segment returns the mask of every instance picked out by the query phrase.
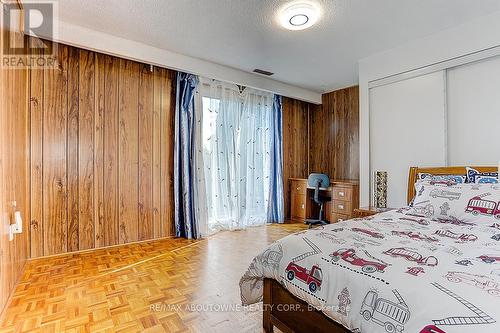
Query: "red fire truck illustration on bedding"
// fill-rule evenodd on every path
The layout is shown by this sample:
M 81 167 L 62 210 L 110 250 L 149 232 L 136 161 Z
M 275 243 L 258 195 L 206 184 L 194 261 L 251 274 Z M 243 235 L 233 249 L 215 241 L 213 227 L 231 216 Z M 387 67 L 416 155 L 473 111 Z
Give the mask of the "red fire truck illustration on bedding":
M 296 279 L 306 284 L 311 292 L 314 293 L 321 287 L 322 281 L 322 272 L 321 268 L 317 265 L 313 265 L 310 270 L 296 263 L 310 256 L 315 255 L 321 253 L 321 250 L 313 243 L 309 239 L 304 237 L 303 239 L 313 250 L 292 258 L 292 260 L 285 269 L 287 278 L 290 282 Z
M 475 197 L 471 198 L 465 211 L 471 213 L 474 215 L 480 215 L 478 214 L 487 215 L 491 215 L 500 220 L 500 202 L 482 199 L 490 195 L 490 193 L 486 193 Z
M 445 237 L 450 238 L 457 240 L 457 242 L 472 242 L 477 240 L 478 238 L 476 235 L 472 234 L 461 234 L 455 233 L 449 230 L 443 230 L 445 229 L 441 230 L 436 230 L 435 234 L 441 237 Z
M 295 278 L 303 282 L 308 286 L 310 291 L 314 293 L 321 286 L 322 280 L 322 270 L 317 265 L 313 265 L 309 271 L 304 267 L 300 266 L 296 263 L 290 262 L 286 269 L 287 273 L 287 277 L 291 282 Z
M 371 237 L 381 239 L 385 237 L 383 234 L 370 230 L 362 228 L 355 227 L 355 228 L 350 229 L 355 232 L 360 233 L 371 236 Z
M 407 248 L 391 248 L 383 253 L 395 257 L 402 257 L 409 261 L 415 262 L 420 265 L 424 265 L 433 267 L 437 265 L 438 261 L 436 257 L 432 256 L 425 257 L 413 249 Z
M 364 273 L 384 272 L 384 269 L 390 264 L 383 262 L 383 261 L 372 256 L 365 250 L 363 250 L 366 256 L 371 259 L 364 259 L 356 255 L 356 251 L 353 249 L 339 249 L 331 254 L 332 261 L 338 262 L 341 259 L 349 263 L 354 266 L 359 266 Z
M 497 262 L 500 262 L 500 256 L 486 255 L 482 255 L 476 258 L 480 259 L 484 262 L 490 264 Z

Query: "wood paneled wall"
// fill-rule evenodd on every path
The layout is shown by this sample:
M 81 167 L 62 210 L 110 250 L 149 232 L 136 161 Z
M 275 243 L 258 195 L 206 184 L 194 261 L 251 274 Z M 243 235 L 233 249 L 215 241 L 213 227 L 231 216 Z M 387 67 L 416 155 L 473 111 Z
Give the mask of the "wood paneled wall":
M 22 273 L 25 262 L 29 255 L 28 248 L 28 236 L 27 225 L 29 209 L 28 198 L 28 185 L 29 181 L 28 174 L 29 149 L 28 144 L 28 69 L 14 69 L 1 67 L 0 72 L 0 313 L 2 312 L 15 285 Z M 9 241 L 9 225 L 14 222 L 13 215 L 15 211 L 20 211 L 24 222 L 24 233 L 16 234 L 13 241 Z M 24 38 L 22 33 L 10 34 L 10 38 L 15 38 L 21 46 Z M 0 32 L 3 44 L 10 32 L 0 26 Z M 5 15 L 3 8 L 4 4 L 0 3 L 0 12 Z
M 285 197 L 285 217 L 290 218 L 290 203 L 289 178 L 307 178 L 310 173 L 315 172 L 326 173 L 333 179 L 359 179 L 359 92 L 358 87 L 351 87 L 322 95 L 322 105 L 316 105 L 288 98 L 283 98 L 283 154 Z
M 147 65 L 59 44 L 57 48 L 58 55 L 57 68 L 32 69 L 30 82 L 31 124 L 31 256 L 36 257 L 169 236 L 173 231 L 173 115 L 175 104 L 175 72 L 155 67 L 152 73 Z
M 317 108 L 314 105 L 293 99 L 284 97 L 282 102 L 283 142 L 283 164 L 284 194 L 285 214 L 286 218 L 290 216 L 290 203 L 289 178 L 307 178 L 308 174 L 308 116 L 311 108 Z
M 328 174 L 331 178 L 338 179 L 359 179 L 359 88 L 356 86 L 328 93 L 322 95 L 322 105 L 317 107 L 314 112 L 310 112 L 309 165 L 310 172 L 318 172 Z

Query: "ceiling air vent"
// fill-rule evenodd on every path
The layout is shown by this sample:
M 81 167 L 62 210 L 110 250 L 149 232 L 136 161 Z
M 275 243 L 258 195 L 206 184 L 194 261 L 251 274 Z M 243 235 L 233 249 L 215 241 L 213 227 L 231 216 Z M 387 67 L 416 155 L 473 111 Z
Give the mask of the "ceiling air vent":
M 274 75 L 274 73 L 267 71 L 259 69 L 254 69 L 253 72 L 256 73 L 261 74 L 266 76 L 270 76 Z

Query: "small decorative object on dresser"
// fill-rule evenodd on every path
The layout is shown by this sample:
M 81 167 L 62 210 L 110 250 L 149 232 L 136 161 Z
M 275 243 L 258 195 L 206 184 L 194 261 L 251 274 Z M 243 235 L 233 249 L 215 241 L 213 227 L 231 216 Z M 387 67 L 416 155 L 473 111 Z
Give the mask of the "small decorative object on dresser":
M 386 208 L 387 206 L 387 172 L 383 171 L 376 171 L 375 174 L 375 187 L 374 191 L 375 197 L 375 207 L 378 208 Z

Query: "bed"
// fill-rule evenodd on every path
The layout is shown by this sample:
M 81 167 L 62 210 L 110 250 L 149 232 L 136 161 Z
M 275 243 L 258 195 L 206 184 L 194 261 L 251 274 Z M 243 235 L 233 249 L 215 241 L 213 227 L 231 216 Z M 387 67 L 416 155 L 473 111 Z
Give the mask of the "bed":
M 445 219 L 408 215 L 408 207 L 364 218 L 346 221 L 294 234 L 272 244 L 253 260 L 240 282 L 242 304 L 252 304 L 263 300 L 263 324 L 265 332 L 272 332 L 274 326 L 285 332 L 311 332 L 356 333 L 395 332 L 448 333 L 478 331 L 500 333 L 500 224 L 479 216 L 473 210 L 466 215 L 479 219 L 479 223 L 468 223 L 456 218 Z M 466 167 L 448 167 L 444 168 L 410 168 L 408 185 L 408 203 L 416 196 L 415 185 L 420 174 L 441 175 L 466 175 Z M 498 172 L 496 167 L 473 167 L 483 173 Z

